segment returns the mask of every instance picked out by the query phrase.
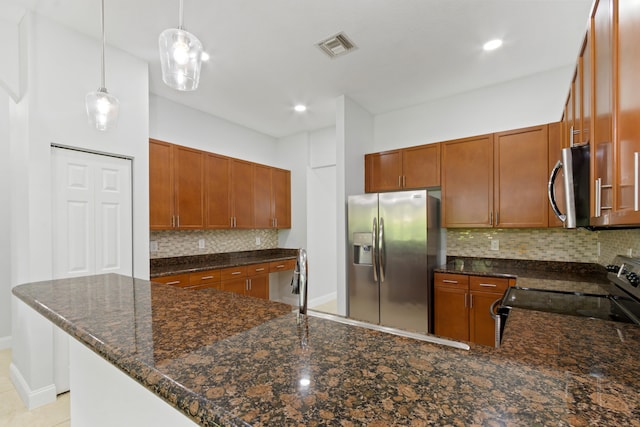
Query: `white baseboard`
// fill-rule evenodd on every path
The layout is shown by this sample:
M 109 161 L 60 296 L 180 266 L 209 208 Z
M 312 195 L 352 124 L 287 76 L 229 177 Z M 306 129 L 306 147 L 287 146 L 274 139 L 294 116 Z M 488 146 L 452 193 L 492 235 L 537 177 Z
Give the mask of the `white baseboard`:
M 28 384 L 16 366 L 12 362 L 10 365 L 10 378 L 20 397 L 29 411 L 36 408 L 56 401 L 56 390 L 55 383 L 35 390 L 31 390 Z
M 12 338 L 11 336 L 7 336 L 5 337 L 0 337 L 0 350 L 8 349 L 12 348 Z
M 312 307 L 324 304 L 337 299 L 337 292 L 332 293 L 317 297 L 308 301 L 308 307 Z

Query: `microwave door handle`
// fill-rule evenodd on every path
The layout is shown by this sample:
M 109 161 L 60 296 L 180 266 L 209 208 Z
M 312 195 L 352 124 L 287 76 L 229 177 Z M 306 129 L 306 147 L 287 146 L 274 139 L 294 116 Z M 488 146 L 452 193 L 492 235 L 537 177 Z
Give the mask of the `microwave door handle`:
M 557 177 L 558 173 L 563 166 L 562 161 L 558 160 L 551 173 L 548 184 L 548 196 L 551 207 L 558 219 L 564 223 L 566 220 L 566 215 L 561 213 L 557 204 L 555 194 L 555 181 Z

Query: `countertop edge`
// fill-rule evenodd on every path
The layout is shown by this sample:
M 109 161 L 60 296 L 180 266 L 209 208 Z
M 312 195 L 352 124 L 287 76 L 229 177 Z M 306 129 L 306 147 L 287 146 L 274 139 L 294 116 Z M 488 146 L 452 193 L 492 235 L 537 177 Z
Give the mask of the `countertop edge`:
M 279 256 L 277 257 L 270 257 L 262 259 L 232 261 L 224 263 L 215 263 L 204 265 L 185 267 L 185 265 L 175 265 L 176 269 L 171 271 L 153 272 L 153 268 L 150 273 L 150 279 L 161 277 L 199 272 L 204 271 L 221 269 L 242 266 L 279 261 L 296 259 L 296 256 Z
M 214 405 L 208 400 L 184 387 L 154 368 L 134 357 L 125 355 L 116 348 L 106 345 L 94 337 L 87 331 L 78 327 L 65 318 L 60 316 L 38 301 L 20 293 L 20 284 L 12 289 L 13 295 L 67 333 L 72 337 L 148 390 L 160 398 L 166 403 L 182 413 L 197 424 L 207 427 L 225 426 L 238 427 L 251 427 L 247 423 L 228 413 L 224 408 Z M 197 409 L 194 414 L 191 409 L 196 404 Z M 145 380 L 152 377 L 153 382 Z M 157 286 L 165 286 L 162 284 L 153 284 Z

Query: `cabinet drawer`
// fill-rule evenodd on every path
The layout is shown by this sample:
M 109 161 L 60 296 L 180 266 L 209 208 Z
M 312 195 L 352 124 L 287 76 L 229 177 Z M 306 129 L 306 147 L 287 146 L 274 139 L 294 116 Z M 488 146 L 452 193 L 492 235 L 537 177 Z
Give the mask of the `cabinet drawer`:
M 247 267 L 247 273 L 249 277 L 254 276 L 262 274 L 266 274 L 270 272 L 270 264 L 268 263 L 263 263 L 259 264 L 255 264 L 249 265 Z
M 280 271 L 291 270 L 295 269 L 296 261 L 295 259 L 289 259 L 291 260 L 276 261 L 272 262 L 269 264 L 270 268 L 269 267 L 270 272 L 275 272 Z
M 490 277 L 480 276 L 470 276 L 470 289 L 473 291 L 478 291 L 500 293 L 500 294 L 504 293 L 509 286 L 509 279 L 507 278 Z
M 209 284 L 221 281 L 220 280 L 220 270 L 208 270 L 206 271 L 196 272 L 190 274 L 190 284 L 192 285 Z
M 238 267 L 233 267 L 220 270 L 220 278 L 222 281 L 240 278 L 243 278 L 247 276 L 247 266 L 240 266 Z
M 447 287 L 460 288 L 467 288 L 469 283 L 469 276 L 461 274 L 439 273 L 434 273 L 434 282 L 435 286 Z
M 188 286 L 190 285 L 189 280 L 189 274 L 182 274 L 178 275 L 175 275 L 159 277 L 151 279 L 154 282 L 163 283 L 169 285 L 181 287 Z

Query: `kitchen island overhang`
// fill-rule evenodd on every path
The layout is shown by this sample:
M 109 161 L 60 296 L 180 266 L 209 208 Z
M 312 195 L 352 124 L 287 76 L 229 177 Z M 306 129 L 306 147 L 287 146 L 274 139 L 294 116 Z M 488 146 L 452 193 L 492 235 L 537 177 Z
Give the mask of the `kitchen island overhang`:
M 633 424 L 640 413 L 640 398 L 637 385 L 638 369 L 623 358 L 625 375 L 612 367 L 611 353 L 640 350 L 640 330 L 632 325 L 563 316 L 561 322 L 548 323 L 556 330 L 543 327 L 550 314 L 515 309 L 509 321 L 502 347 L 497 350 L 475 345 L 467 352 L 307 316 L 300 325 L 288 305 L 213 290 L 187 291 L 123 276 L 105 275 L 21 285 L 13 289 L 15 295 L 112 365 L 199 425 L 356 425 L 380 423 L 386 425 L 468 424 L 505 423 L 509 425 L 553 424 L 568 425 L 594 421 L 600 424 Z M 591 332 L 603 334 L 598 345 L 588 344 Z M 572 335 L 583 329 L 583 345 Z M 601 372 L 601 377 L 593 377 L 589 372 Z M 626 339 L 619 341 L 618 329 Z

